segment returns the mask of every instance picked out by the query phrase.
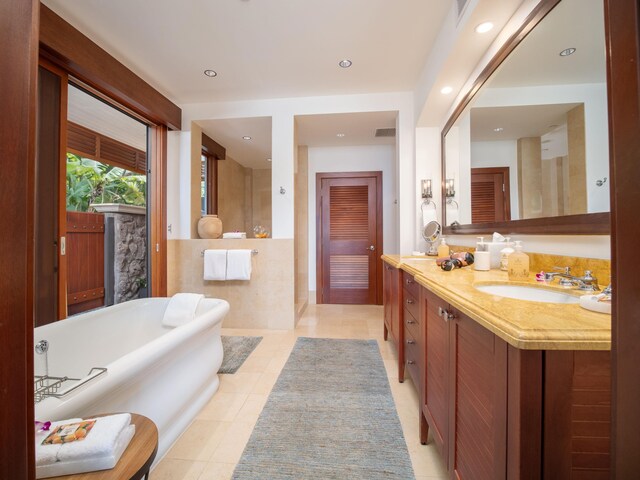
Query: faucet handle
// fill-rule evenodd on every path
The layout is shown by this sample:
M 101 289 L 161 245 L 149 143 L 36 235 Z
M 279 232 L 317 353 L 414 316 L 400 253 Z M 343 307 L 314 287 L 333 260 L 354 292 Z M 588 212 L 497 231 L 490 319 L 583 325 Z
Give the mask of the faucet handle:
M 606 295 L 612 295 L 612 286 L 610 283 L 603 291 L 602 293 Z

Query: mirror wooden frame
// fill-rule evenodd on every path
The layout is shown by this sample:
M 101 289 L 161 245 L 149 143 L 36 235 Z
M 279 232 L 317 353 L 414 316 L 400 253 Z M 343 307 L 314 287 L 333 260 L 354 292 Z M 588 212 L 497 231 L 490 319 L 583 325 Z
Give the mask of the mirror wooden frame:
M 610 234 L 610 222 L 611 216 L 609 212 L 514 220 L 506 222 L 468 224 L 453 226 L 446 226 L 446 209 L 443 207 L 443 233 L 448 235 L 461 234 L 483 234 L 498 231 L 504 234 L 561 234 L 604 235 Z M 519 28 L 505 43 L 482 71 L 469 91 L 455 109 L 441 133 L 442 189 L 442 205 L 446 207 L 445 184 L 446 168 L 445 139 L 446 135 L 473 98 L 501 64 L 525 38 L 561 0 L 541 0 Z M 605 32 L 606 42 L 609 43 L 609 32 Z M 611 165 L 611 151 L 609 155 Z

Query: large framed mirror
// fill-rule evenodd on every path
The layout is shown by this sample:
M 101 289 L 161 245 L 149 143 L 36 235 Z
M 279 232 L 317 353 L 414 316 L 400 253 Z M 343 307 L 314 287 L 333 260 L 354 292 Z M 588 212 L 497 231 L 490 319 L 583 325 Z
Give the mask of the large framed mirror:
M 603 0 L 543 0 L 482 73 L 447 123 L 442 133 L 444 234 L 460 234 L 493 232 L 539 234 L 609 234 L 609 157 L 606 54 Z

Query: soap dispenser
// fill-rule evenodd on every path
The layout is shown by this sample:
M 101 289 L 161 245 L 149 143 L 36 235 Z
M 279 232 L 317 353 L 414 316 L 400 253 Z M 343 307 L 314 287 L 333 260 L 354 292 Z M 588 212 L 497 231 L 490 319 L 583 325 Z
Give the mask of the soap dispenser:
M 506 247 L 500 251 L 501 256 L 500 259 L 500 270 L 504 271 L 508 271 L 508 257 L 515 251 L 512 247 L 513 244 L 510 241 L 510 237 L 506 237 Z
M 521 241 L 515 241 L 515 252 L 507 256 L 508 266 L 508 277 L 510 281 L 525 281 L 529 279 L 529 256 L 522 251 Z
M 442 258 L 449 257 L 450 255 L 450 248 L 446 243 L 445 236 L 441 237 L 441 242 L 439 246 L 438 247 L 438 258 Z

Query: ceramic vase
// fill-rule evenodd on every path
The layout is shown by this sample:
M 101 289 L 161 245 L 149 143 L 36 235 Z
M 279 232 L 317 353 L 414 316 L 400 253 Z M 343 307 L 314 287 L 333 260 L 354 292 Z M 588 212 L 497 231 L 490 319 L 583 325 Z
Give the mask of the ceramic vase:
M 222 231 L 222 223 L 217 215 L 204 215 L 198 222 L 197 229 L 199 237 L 205 239 L 216 239 L 221 237 Z

